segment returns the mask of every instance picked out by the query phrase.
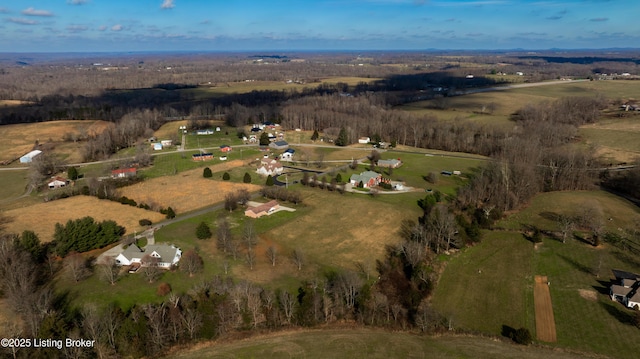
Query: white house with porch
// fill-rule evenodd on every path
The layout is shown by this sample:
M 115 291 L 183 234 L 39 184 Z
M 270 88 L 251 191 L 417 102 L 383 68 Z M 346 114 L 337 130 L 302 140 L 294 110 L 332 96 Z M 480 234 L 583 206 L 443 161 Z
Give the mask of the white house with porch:
M 147 266 L 151 263 L 155 262 L 159 268 L 169 268 L 175 265 L 179 262 L 182 253 L 181 250 L 173 245 L 163 244 L 148 245 L 142 249 L 134 244 L 131 244 L 115 258 L 116 264 L 123 266 L 129 266 L 137 263 L 142 266 Z

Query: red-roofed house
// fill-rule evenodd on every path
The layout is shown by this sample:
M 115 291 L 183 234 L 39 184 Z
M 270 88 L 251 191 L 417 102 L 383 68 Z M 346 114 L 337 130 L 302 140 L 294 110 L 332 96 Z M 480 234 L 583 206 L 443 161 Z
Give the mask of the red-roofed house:
M 61 177 L 55 176 L 56 177 L 52 177 L 52 179 L 48 184 L 49 189 L 53 189 L 65 187 L 69 182 L 70 181 L 66 179 Z

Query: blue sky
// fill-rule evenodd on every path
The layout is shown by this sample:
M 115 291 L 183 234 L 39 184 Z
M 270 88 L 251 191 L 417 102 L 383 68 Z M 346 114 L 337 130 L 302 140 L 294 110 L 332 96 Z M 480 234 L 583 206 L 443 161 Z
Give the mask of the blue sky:
M 0 0 L 0 52 L 159 51 L 318 50 L 410 50 L 433 49 L 527 49 L 640 47 L 640 1 L 634 0 L 290 0 Z

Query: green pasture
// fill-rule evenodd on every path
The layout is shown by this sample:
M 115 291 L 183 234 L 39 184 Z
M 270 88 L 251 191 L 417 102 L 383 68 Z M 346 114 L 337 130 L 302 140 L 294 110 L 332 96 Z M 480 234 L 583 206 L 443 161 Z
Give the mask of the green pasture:
M 552 231 L 558 231 L 557 215 L 579 216 L 586 207 L 601 207 L 606 230 L 614 232 L 620 228 L 630 228 L 640 220 L 640 209 L 624 199 L 604 191 L 567 191 L 565 192 L 551 192 L 539 194 L 532 199 L 527 207 L 515 213 L 496 223 L 497 227 L 513 230 L 521 230 L 526 225 L 533 225 L 543 230 Z
M 436 358 L 449 359 L 457 358 L 492 359 L 504 359 L 508 358 L 529 359 L 545 358 L 552 359 L 578 359 L 584 356 L 563 351 L 534 346 L 525 347 L 507 342 L 480 337 L 451 335 L 427 336 L 404 332 L 389 332 L 380 328 L 332 328 L 278 332 L 240 340 L 206 343 L 195 348 L 172 354 L 172 358 L 184 359 L 217 358 L 323 358 L 381 358 Z
M 547 275 L 549 280 L 557 331 L 558 342 L 544 344 L 573 350 L 625 357 L 634 356 L 640 349 L 640 331 L 630 324 L 635 313 L 610 300 L 608 291 L 611 269 L 620 269 L 638 273 L 640 269 L 640 262 L 633 256 L 605 244 L 596 248 L 580 240 L 570 239 L 564 244 L 556 239 L 544 237 L 542 243 L 535 245 L 524 237 L 520 231 L 524 226 L 533 225 L 545 230 L 558 230 L 553 217 L 558 214 L 577 215 L 586 206 L 599 205 L 604 213 L 607 231 L 617 232 L 621 228 L 628 228 L 640 219 L 640 210 L 626 201 L 601 191 L 559 192 L 542 194 L 533 199 L 527 208 L 501 221 L 496 225 L 509 230 L 487 232 L 480 244 L 466 249 L 449 259 L 433 297 L 433 306 L 455 322 L 458 328 L 499 336 L 503 324 L 513 327 L 528 327 L 535 337 L 535 315 L 533 305 L 534 275 Z
M 0 186 L 0 205 L 6 200 L 16 199 L 25 193 L 27 188 L 29 170 L 12 170 L 10 171 L 0 171 L 0 183 L 2 183 L 2 186 Z
M 585 139 L 587 143 L 597 146 L 607 146 L 605 147 L 632 153 L 640 157 L 640 131 L 635 131 L 624 129 L 614 129 L 594 127 L 582 127 L 579 131 L 581 136 Z
M 214 134 L 208 135 L 198 135 L 194 133 L 189 133 L 185 135 L 185 149 L 202 149 L 214 148 L 218 149 L 220 145 L 229 145 L 231 146 L 243 144 L 242 138 L 238 138 L 236 129 L 229 127 L 222 127 L 220 132 L 214 132 Z
M 464 249 L 461 253 L 450 258 L 435 290 L 432 301 L 434 308 L 453 321 L 454 327 L 465 330 L 500 336 L 503 324 L 515 328 L 525 327 L 535 334 L 535 326 L 533 306 L 533 284 L 532 261 L 533 245 L 522 237 L 519 233 L 503 232 L 485 232 L 481 244 Z
M 507 92 L 513 92 L 517 94 L 526 94 L 538 96 L 543 96 L 551 98 L 556 98 L 572 96 L 592 96 L 600 94 L 611 99 L 640 98 L 640 81 L 610 80 L 602 81 L 587 81 L 574 83 L 569 81 L 565 84 L 522 88 L 510 90 Z

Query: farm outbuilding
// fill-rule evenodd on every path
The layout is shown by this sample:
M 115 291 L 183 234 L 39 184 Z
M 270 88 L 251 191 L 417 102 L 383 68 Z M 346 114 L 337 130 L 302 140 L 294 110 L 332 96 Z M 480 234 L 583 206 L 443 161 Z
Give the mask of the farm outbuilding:
M 221 152 L 230 152 L 232 149 L 232 147 L 228 145 L 221 145 L 220 148 Z
M 192 159 L 195 161 L 204 161 L 213 160 L 213 154 L 211 153 L 201 153 L 199 154 L 194 154 L 192 155 Z
M 290 146 L 289 145 L 286 141 L 282 140 L 280 141 L 276 141 L 269 144 L 269 147 L 276 149 L 286 149 Z
M 111 175 L 114 178 L 119 178 L 134 177 L 138 174 L 136 168 L 131 167 L 133 168 L 129 168 L 112 170 Z
M 51 189 L 66 187 L 69 182 L 67 179 L 60 177 L 57 176 L 52 178 L 50 182 L 48 182 L 48 188 Z
M 34 150 L 20 157 L 20 163 L 31 163 L 33 159 L 42 153 L 42 151 L 38 150 Z

